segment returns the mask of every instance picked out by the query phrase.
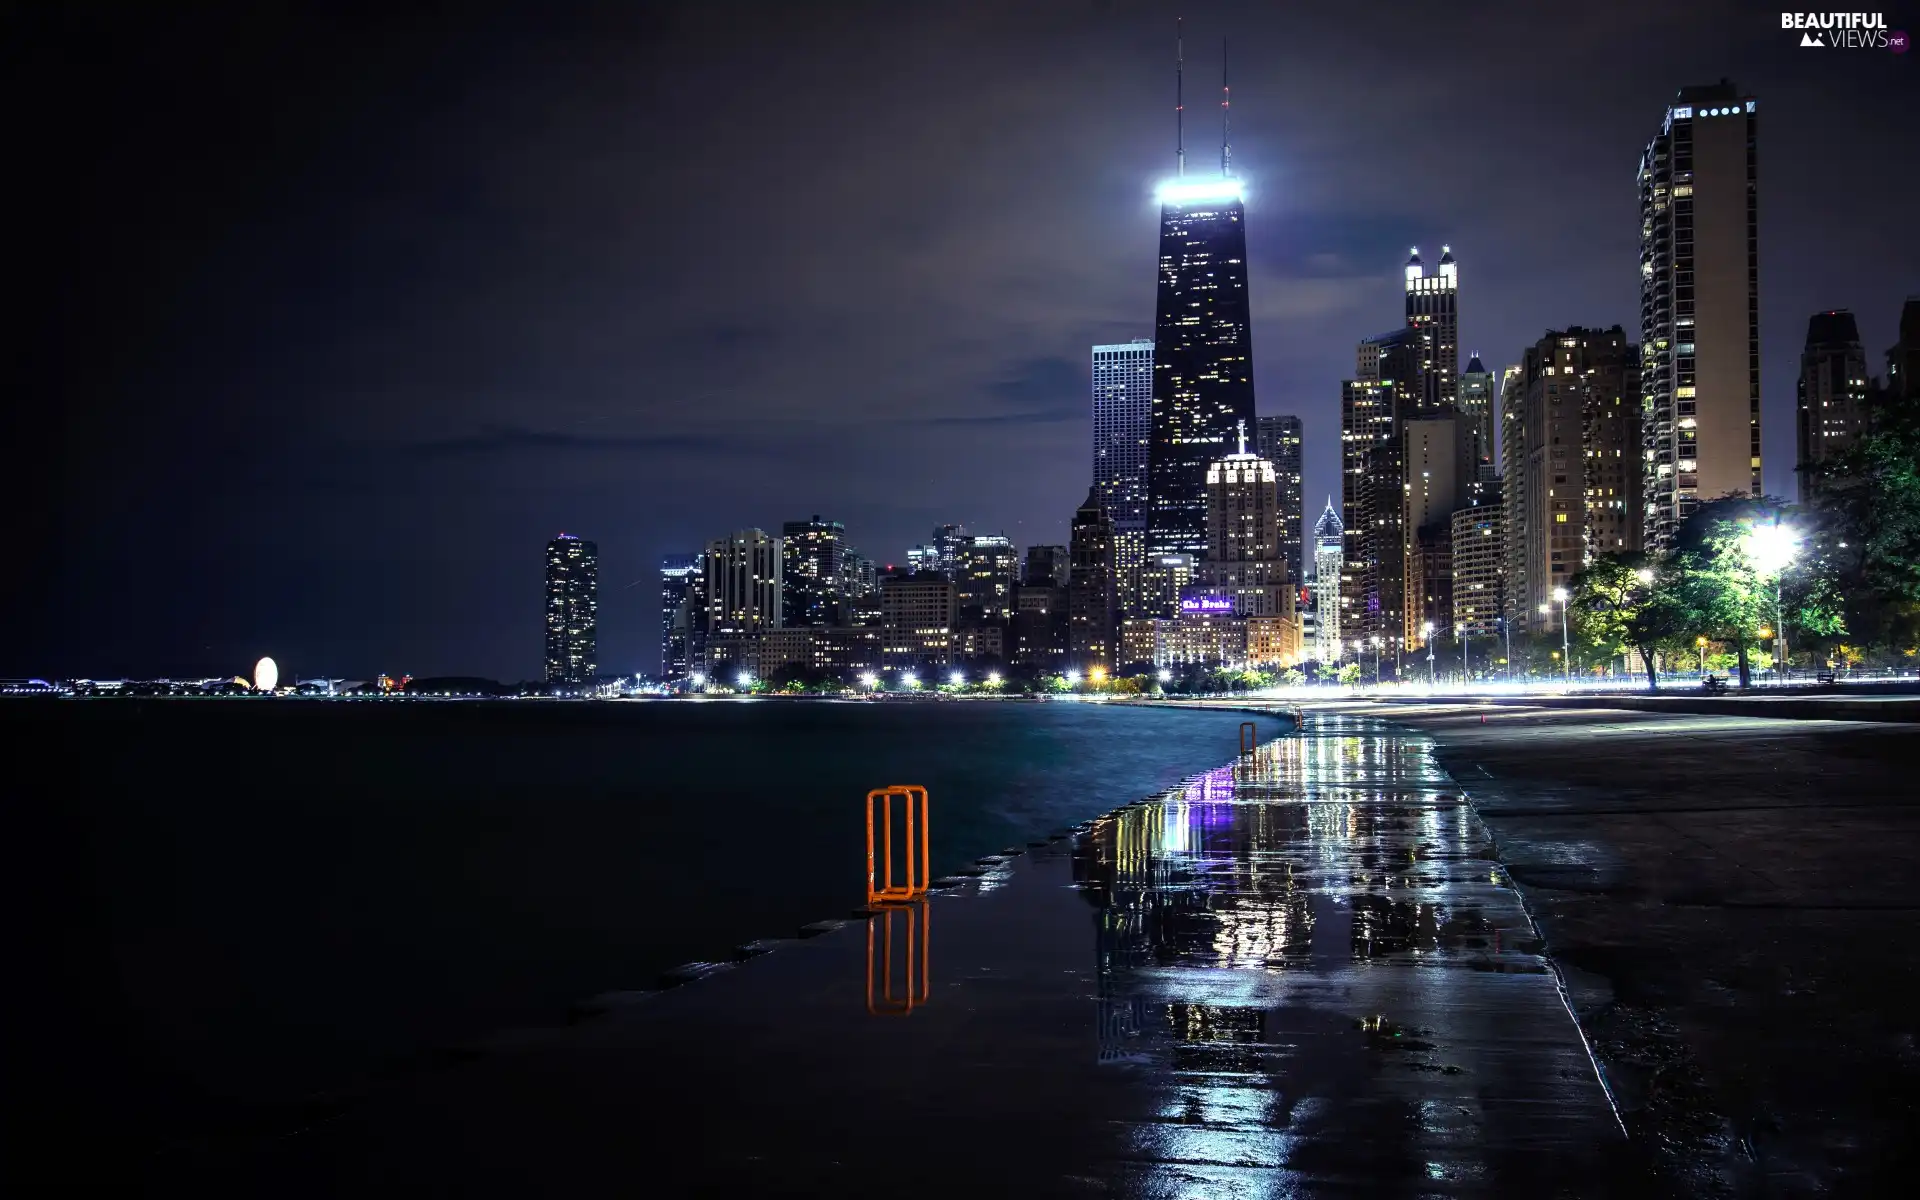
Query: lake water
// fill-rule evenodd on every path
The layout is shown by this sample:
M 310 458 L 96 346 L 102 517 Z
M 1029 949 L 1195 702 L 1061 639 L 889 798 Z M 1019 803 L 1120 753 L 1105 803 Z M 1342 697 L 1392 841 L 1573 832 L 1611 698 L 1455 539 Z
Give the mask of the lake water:
M 48 1136 L 76 1128 L 149 1142 L 273 1124 L 304 1097 L 417 1066 L 429 1052 L 505 1027 L 558 1023 L 572 1003 L 599 992 L 648 986 L 663 969 L 847 912 L 864 897 L 864 791 L 897 782 L 930 788 L 934 874 L 1160 790 L 1234 757 L 1242 714 L 1065 703 L 644 702 L 603 704 L 113 701 L 25 701 L 1 708 L 11 740 L 44 768 L 15 776 L 6 837 L 17 965 L 4 1002 L 12 1083 L 35 1098 Z M 1285 727 L 1261 718 L 1263 740 Z

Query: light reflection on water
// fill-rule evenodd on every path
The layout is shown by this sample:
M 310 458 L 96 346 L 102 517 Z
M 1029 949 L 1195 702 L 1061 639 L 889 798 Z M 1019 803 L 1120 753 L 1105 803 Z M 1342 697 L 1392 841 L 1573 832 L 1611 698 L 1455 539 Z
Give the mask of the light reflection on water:
M 1280 1173 L 1259 1182 L 1237 1172 L 1325 1155 L 1331 1137 L 1350 1155 L 1355 1144 L 1375 1144 L 1366 1172 L 1407 1179 L 1479 1177 L 1472 1133 L 1482 1118 L 1472 1085 L 1458 1080 L 1475 1069 L 1473 1038 L 1419 1023 L 1466 996 L 1463 981 L 1495 973 L 1540 975 L 1545 969 L 1529 942 L 1523 909 L 1495 869 L 1486 833 L 1419 739 L 1361 720 L 1326 716 L 1255 754 L 1097 822 L 1075 847 L 1074 876 L 1094 909 L 1099 1061 L 1121 1070 L 1148 1070 L 1167 1081 L 1150 1118 L 1134 1127 L 1132 1151 L 1148 1161 L 1180 1164 L 1174 1192 L 1203 1184 L 1213 1194 L 1272 1194 L 1303 1182 Z

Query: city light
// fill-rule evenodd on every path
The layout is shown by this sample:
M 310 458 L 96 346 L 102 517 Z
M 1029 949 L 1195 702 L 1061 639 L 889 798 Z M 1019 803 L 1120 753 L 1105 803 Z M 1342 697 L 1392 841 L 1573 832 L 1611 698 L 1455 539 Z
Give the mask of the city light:
M 860 677 L 860 682 L 862 686 L 870 690 L 877 687 L 879 681 L 877 675 L 872 672 L 865 672 Z
M 1171 681 L 1172 677 L 1172 673 L 1170 669 L 1162 668 L 1157 673 L 1158 681 L 1164 684 Z
M 957 670 L 951 673 L 950 678 L 950 683 L 955 687 L 961 686 L 965 683 L 964 673 Z
M 1107 672 L 1105 668 L 1100 666 L 1096 666 L 1090 669 L 1089 676 L 1090 682 L 1097 684 L 1103 682 L 1107 676 Z
M 1640 568 L 1635 573 L 1637 579 L 1643 585 L 1650 585 L 1654 582 L 1655 575 L 1653 570 L 1649 568 Z
M 1798 555 L 1801 540 L 1800 535 L 1789 527 L 1773 524 L 1755 525 L 1739 539 L 1740 551 L 1761 575 L 1771 577 L 1783 571 Z
M 256 664 L 254 670 L 254 688 L 259 691 L 269 693 L 276 689 L 279 679 L 278 666 L 271 657 L 262 657 Z
M 742 671 L 737 678 L 737 685 L 742 688 L 747 688 L 752 686 L 754 679 L 751 673 Z
M 695 688 L 704 687 L 707 681 L 707 677 L 703 673 L 695 672 L 690 677 L 690 682 Z
M 1552 594 L 1554 602 L 1564 604 L 1569 600 L 1569 594 L 1565 587 L 1556 587 Z
M 1002 678 L 999 672 L 995 671 L 988 672 L 986 683 L 990 686 L 998 687 L 1001 684 Z
M 1076 670 L 1068 670 L 1063 677 L 1069 685 L 1077 685 L 1080 681 L 1080 673 Z
M 916 675 L 911 673 L 907 673 L 902 676 L 901 682 L 903 687 L 909 689 L 913 689 L 919 687 L 919 682 Z
M 1231 177 L 1200 180 L 1176 179 L 1163 182 L 1157 189 L 1156 198 L 1159 203 L 1179 205 L 1208 202 L 1236 201 L 1244 198 L 1243 181 Z

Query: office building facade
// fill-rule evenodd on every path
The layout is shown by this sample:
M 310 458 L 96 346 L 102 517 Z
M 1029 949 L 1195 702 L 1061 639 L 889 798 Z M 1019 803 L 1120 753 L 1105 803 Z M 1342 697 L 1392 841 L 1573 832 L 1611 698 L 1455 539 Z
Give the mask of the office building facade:
M 1683 89 L 1665 111 L 1661 127 L 1643 154 L 1638 175 L 1641 211 L 1641 346 L 1643 539 L 1648 549 L 1668 550 L 1684 521 L 1698 504 L 1724 497 L 1761 495 L 1761 449 L 1756 102 L 1724 79 L 1716 85 Z
M 1312 651 L 1314 657 L 1325 664 L 1341 659 L 1342 613 L 1343 598 L 1341 584 L 1344 553 L 1344 529 L 1329 497 L 1314 530 L 1315 564 L 1313 587 L 1314 635 Z
M 687 678 L 705 660 L 703 647 L 707 606 L 704 597 L 705 574 L 704 555 L 696 553 L 664 556 L 661 561 L 661 607 L 662 629 L 661 664 L 662 677 L 669 681 Z
M 963 543 L 958 555 L 955 574 L 959 607 L 963 618 L 970 622 L 1004 623 L 1012 617 L 1018 576 L 1018 555 L 1011 541 L 1004 534 L 970 535 Z
M 783 557 L 782 582 L 783 625 L 791 627 L 835 625 L 843 622 L 844 570 L 847 537 L 842 522 L 824 520 L 816 514 L 808 520 L 783 523 L 781 541 Z
M 1072 664 L 1083 671 L 1095 668 L 1111 670 L 1114 664 L 1116 623 L 1116 598 L 1114 574 L 1113 524 L 1100 503 L 1098 488 L 1091 488 L 1086 500 L 1072 517 L 1070 539 L 1069 628 L 1069 653 Z

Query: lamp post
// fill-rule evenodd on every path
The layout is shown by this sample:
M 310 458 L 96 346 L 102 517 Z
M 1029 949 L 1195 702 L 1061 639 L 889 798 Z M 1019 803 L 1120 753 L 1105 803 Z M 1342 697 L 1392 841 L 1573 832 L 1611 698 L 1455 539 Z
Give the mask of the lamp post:
M 1376 688 L 1381 684 L 1381 639 L 1380 635 L 1373 635 L 1372 642 L 1375 653 L 1375 680 Z
M 1462 623 L 1456 627 L 1462 648 L 1462 662 L 1463 670 L 1462 683 L 1463 689 L 1470 686 L 1470 632 L 1466 624 Z
M 1427 659 L 1429 666 L 1429 685 L 1431 691 L 1436 685 L 1435 648 L 1433 642 L 1434 624 L 1429 621 L 1422 624 L 1422 634 L 1428 650 Z
M 1569 687 L 1571 683 L 1570 650 L 1570 641 L 1567 606 L 1570 598 L 1568 591 L 1564 587 L 1554 588 L 1553 598 L 1561 607 L 1561 621 L 1563 637 L 1563 664 L 1565 681 Z
M 1512 681 L 1511 625 L 1508 617 L 1503 615 L 1498 618 L 1504 634 L 1506 667 L 1504 674 L 1508 683 Z

